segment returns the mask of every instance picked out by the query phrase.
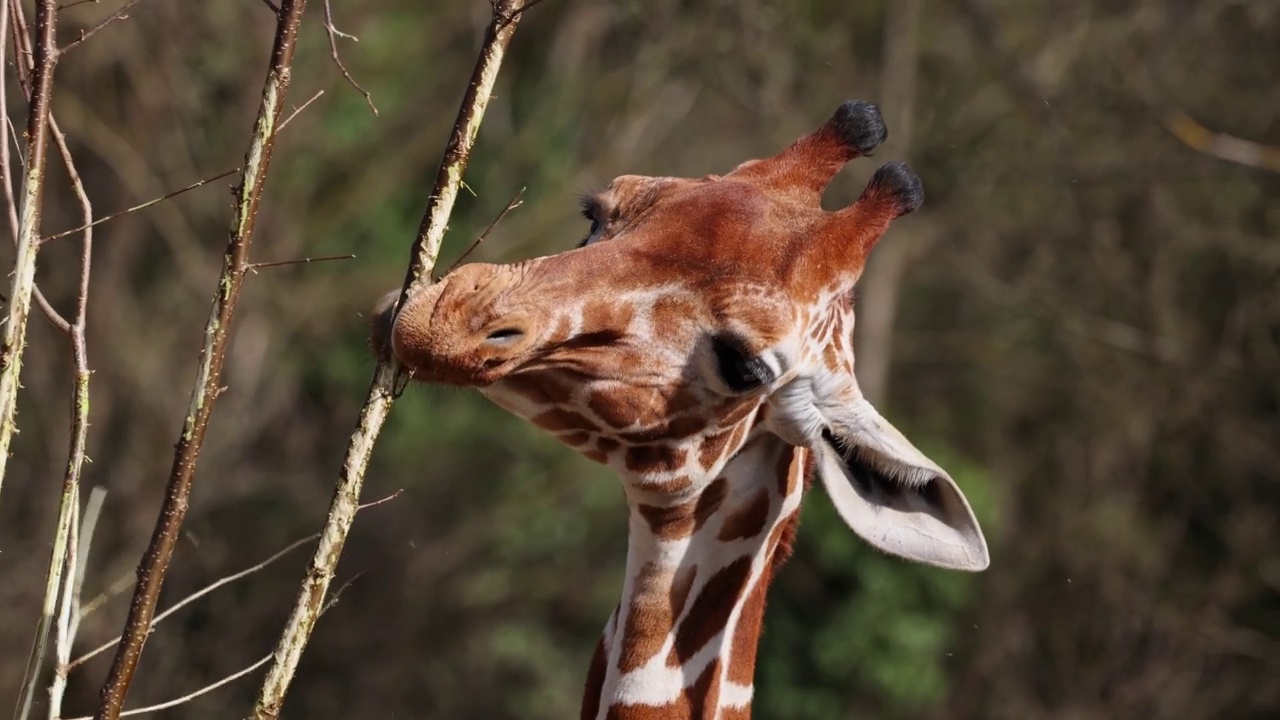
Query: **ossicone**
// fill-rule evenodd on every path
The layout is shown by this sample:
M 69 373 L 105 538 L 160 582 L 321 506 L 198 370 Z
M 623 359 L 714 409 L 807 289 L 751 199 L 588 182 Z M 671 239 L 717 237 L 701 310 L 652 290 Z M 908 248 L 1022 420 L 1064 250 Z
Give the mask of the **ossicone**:
M 858 204 L 872 206 L 883 205 L 895 218 L 914 212 L 922 205 L 924 198 L 923 186 L 918 175 L 905 162 L 895 161 L 886 164 L 876 171 L 861 195 Z
M 865 101 L 858 100 L 844 102 L 827 122 L 827 127 L 835 131 L 847 146 L 855 153 L 853 157 L 872 155 L 875 149 L 887 139 L 888 132 L 881 113 L 877 105 Z
M 878 106 L 866 101 L 854 100 L 843 103 L 820 128 L 796 141 L 789 147 L 773 157 L 743 163 L 728 176 L 758 184 L 776 192 L 798 194 L 815 206 L 819 205 L 821 195 L 836 174 L 852 159 L 869 155 L 886 140 L 888 132 Z

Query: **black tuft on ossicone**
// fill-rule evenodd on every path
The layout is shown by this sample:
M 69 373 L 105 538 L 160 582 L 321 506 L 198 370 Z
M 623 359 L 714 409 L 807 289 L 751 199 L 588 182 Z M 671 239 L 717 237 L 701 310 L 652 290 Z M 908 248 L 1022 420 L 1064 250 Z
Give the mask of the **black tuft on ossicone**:
M 918 209 L 924 201 L 924 191 L 918 175 L 905 162 L 895 161 L 886 164 L 877 170 L 870 181 L 864 194 L 873 193 L 883 193 L 892 197 L 896 202 L 899 216 L 908 214 Z
M 864 101 L 848 101 L 841 105 L 835 112 L 829 122 L 832 128 L 836 130 L 848 145 L 863 156 L 868 156 L 882 143 L 886 140 L 888 132 L 879 108 L 875 104 Z

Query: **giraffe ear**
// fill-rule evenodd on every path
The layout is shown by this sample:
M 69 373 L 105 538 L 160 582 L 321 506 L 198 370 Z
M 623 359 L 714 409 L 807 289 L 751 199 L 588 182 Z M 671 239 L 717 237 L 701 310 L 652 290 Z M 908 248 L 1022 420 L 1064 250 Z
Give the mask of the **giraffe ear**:
M 910 443 L 866 401 L 862 399 L 828 426 L 816 451 L 819 456 L 819 474 L 840 516 L 858 535 L 878 549 L 906 559 L 950 569 L 980 572 L 989 565 L 988 549 L 980 527 L 964 495 L 951 477 Z

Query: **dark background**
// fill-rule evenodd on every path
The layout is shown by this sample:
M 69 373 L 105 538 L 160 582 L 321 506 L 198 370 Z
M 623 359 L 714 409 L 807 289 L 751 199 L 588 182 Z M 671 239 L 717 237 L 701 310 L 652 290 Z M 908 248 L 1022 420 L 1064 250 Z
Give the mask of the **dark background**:
M 772 590 L 758 672 L 758 718 L 1237 719 L 1280 716 L 1280 173 L 1221 160 L 1184 144 L 1169 128 L 1176 112 L 1249 141 L 1280 146 L 1280 2 L 1175 0 L 635 1 L 546 0 L 523 21 L 497 87 L 440 264 L 445 269 L 522 186 L 526 199 L 471 258 L 500 262 L 568 249 L 586 233 L 575 198 L 624 172 L 701 176 L 780 149 L 851 97 L 882 103 L 892 135 L 876 159 L 908 159 L 924 179 L 926 207 L 890 231 L 859 290 L 859 372 L 883 412 L 955 476 L 975 505 L 992 547 L 992 568 L 975 577 L 922 568 L 873 554 L 841 526 L 820 491 L 808 498 L 797 551 Z M 410 244 L 490 10 L 482 0 L 335 2 L 343 59 L 380 108 L 376 118 L 330 62 L 320 0 L 308 7 L 288 105 L 325 93 L 286 128 L 275 153 L 253 253 L 258 262 L 354 252 L 357 260 L 267 269 L 247 279 L 218 404 L 162 607 L 319 529 L 344 447 L 372 372 L 363 313 L 402 278 Z M 396 406 L 371 465 L 365 498 L 404 494 L 359 516 L 338 576 L 342 601 L 321 620 L 284 710 L 292 718 L 574 718 L 592 644 L 618 597 L 625 549 L 624 505 L 616 479 L 469 392 L 415 387 Z M 82 624 L 77 654 L 109 640 L 122 624 L 132 574 L 150 531 L 186 405 L 231 213 L 226 180 L 98 228 L 88 331 L 93 398 L 85 482 L 110 489 L 94 542 L 85 598 L 116 592 Z M 259 0 L 148 2 L 62 59 L 53 102 L 100 216 L 242 163 L 275 23 Z M 16 696 L 39 607 L 69 433 L 70 373 L 65 337 L 33 315 L 14 447 L 0 501 L 0 709 Z M 274 646 L 309 549 L 187 607 L 159 627 L 148 644 L 129 706 L 177 697 L 252 663 Z M 74 302 L 77 240 L 66 237 L 41 251 L 37 282 L 61 309 Z M 243 717 L 257 690 L 258 673 L 158 718 Z M 110 660 L 107 652 L 72 673 L 67 714 L 90 712 Z M 52 233 L 80 223 L 55 155 L 43 229 Z M 840 175 L 827 198 L 828 208 L 852 201 L 877 163 L 864 160 Z M 62 12 L 63 42 L 121 4 L 111 1 Z M 20 128 L 25 109 L 10 74 L 10 114 Z M 11 267 L 12 246 L 0 242 L 0 267 Z

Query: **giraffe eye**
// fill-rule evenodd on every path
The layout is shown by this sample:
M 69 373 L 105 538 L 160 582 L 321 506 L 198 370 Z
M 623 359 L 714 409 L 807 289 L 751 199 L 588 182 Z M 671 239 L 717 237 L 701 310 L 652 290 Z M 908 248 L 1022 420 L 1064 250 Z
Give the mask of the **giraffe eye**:
M 712 348 L 716 358 L 717 368 L 722 380 L 735 392 L 746 392 L 771 383 L 775 378 L 774 372 L 762 358 L 750 355 L 745 349 L 743 343 L 737 338 L 722 335 L 714 338 L 712 342 Z
M 599 198 L 594 195 L 584 195 L 580 201 L 580 208 L 582 216 L 590 222 L 590 228 L 587 236 L 578 243 L 577 247 L 583 247 L 589 244 L 596 239 L 602 226 L 599 220 L 601 213 L 601 204 Z

